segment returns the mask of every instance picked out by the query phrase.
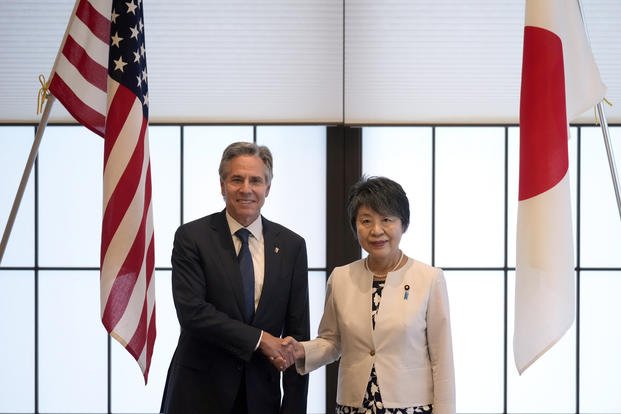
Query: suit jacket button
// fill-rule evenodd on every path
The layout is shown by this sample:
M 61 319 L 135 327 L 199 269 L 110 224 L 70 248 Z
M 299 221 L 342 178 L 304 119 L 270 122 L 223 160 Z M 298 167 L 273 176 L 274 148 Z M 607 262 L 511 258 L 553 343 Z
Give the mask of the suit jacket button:
M 237 363 L 236 368 L 238 371 L 242 371 L 243 369 L 243 368 L 242 364 L 238 364 Z
M 369 356 L 374 356 L 375 354 L 375 350 L 371 350 L 369 354 L 371 355 Z

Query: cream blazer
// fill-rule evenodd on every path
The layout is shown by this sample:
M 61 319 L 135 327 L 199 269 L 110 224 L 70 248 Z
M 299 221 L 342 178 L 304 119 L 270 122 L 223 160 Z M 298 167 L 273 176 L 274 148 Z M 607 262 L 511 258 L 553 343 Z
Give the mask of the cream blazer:
M 409 258 L 406 265 L 394 272 L 388 273 L 373 331 L 371 318 L 372 274 L 365 268 L 363 259 L 335 269 L 328 280 L 324 311 L 317 338 L 303 343 L 305 351 L 305 363 L 296 365 L 299 373 L 303 374 L 341 358 L 338 375 L 337 404 L 358 407 L 362 404 L 371 369 L 374 363 L 384 406 L 388 408 L 410 407 L 433 403 L 433 414 L 455 414 L 455 400 L 454 371 L 447 288 L 442 270 Z

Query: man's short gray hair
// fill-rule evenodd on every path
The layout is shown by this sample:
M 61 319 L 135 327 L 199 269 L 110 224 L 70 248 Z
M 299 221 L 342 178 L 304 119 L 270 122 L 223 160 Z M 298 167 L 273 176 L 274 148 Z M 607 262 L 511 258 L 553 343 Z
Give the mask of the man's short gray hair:
M 271 152 L 268 147 L 256 144 L 252 142 L 236 142 L 231 144 L 224 150 L 218 170 L 221 182 L 225 180 L 227 171 L 227 166 L 230 161 L 235 158 L 242 155 L 257 156 L 262 160 L 266 170 L 266 180 L 268 185 L 270 184 L 273 176 L 273 161 Z

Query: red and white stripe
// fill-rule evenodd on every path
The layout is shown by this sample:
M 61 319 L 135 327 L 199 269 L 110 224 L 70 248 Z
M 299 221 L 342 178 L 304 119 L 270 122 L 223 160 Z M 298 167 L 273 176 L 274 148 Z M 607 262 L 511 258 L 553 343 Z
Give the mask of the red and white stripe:
M 154 239 L 148 130 L 148 121 L 143 114 L 142 103 L 134 93 L 108 76 L 108 62 L 112 0 L 78 0 L 73 12 L 50 79 L 50 91 L 80 123 L 104 137 L 103 211 L 101 249 L 101 313 L 103 323 L 110 335 L 120 342 L 137 361 L 147 382 L 156 333 L 155 322 Z
M 569 121 L 604 99 L 605 90 L 589 46 L 577 1 L 557 0 L 527 0 L 526 5 L 520 110 L 520 169 L 518 215 L 517 222 L 514 351 L 515 364 L 520 374 L 556 343 L 571 326 L 575 318 L 575 290 L 574 257 L 568 154 Z
M 112 8 L 112 0 L 77 0 L 50 77 L 50 92 L 60 101 L 76 120 L 99 135 L 104 136 L 107 95 L 108 61 L 110 34 L 110 16 Z
M 104 189 L 101 258 L 101 288 L 102 320 L 111 335 L 127 348 L 147 375 L 155 338 L 154 261 L 153 228 L 151 194 L 151 177 L 147 131 L 148 123 L 143 116 L 142 103 L 130 90 L 110 79 L 109 86 L 110 95 L 104 150 Z

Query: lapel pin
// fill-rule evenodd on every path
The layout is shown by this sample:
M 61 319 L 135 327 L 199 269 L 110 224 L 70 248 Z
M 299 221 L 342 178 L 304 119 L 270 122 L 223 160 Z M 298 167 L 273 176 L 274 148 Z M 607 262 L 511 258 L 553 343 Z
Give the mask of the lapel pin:
M 277 255 L 278 254 L 280 250 L 278 246 L 275 246 L 274 251 Z
M 406 284 L 404 287 L 404 300 L 408 300 L 410 286 Z

